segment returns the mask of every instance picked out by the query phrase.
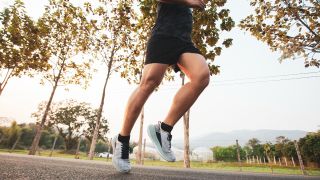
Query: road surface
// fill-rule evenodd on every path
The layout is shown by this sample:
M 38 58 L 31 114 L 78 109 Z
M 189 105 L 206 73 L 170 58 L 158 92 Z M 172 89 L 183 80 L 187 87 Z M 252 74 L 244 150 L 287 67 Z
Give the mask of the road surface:
M 0 153 L 0 180 L 15 179 L 23 180 L 53 179 L 64 179 L 68 180 L 77 179 L 119 179 L 142 180 L 152 179 L 157 180 L 170 180 L 187 179 L 196 180 L 200 179 L 221 180 L 298 180 L 319 180 L 319 177 L 295 176 L 251 173 L 231 172 L 226 172 L 203 170 L 185 169 L 171 168 L 157 167 L 133 166 L 131 173 L 127 174 L 122 174 L 117 172 L 110 163 L 99 161 L 80 160 L 72 159 L 56 158 L 34 156 L 11 154 Z

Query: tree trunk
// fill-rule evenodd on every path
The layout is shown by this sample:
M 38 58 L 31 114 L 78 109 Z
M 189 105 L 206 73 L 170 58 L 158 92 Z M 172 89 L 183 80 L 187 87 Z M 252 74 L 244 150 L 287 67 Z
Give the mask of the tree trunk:
M 6 74 L 2 82 L 0 82 L 0 97 L 9 80 L 12 76 L 12 74 L 14 70 L 15 69 L 9 70 L 11 69 L 8 69 Z
M 111 71 L 113 60 L 114 48 L 115 48 L 114 46 L 111 54 L 110 59 L 108 66 L 108 69 L 107 76 L 105 80 L 105 81 L 102 94 L 100 106 L 98 110 L 97 118 L 94 131 L 92 140 L 90 148 L 89 155 L 88 155 L 90 160 L 93 160 L 94 155 L 95 151 L 96 141 L 97 141 L 99 132 L 100 124 L 101 119 L 104 105 L 105 101 L 106 89 L 111 72 Z
M 21 136 L 21 134 L 20 132 L 17 138 L 10 151 L 11 154 L 14 150 L 17 144 L 20 140 Z
M 36 129 L 36 133 L 31 146 L 30 148 L 29 155 L 35 155 L 36 152 L 38 148 L 39 142 L 41 137 L 42 129 L 44 126 L 47 116 L 49 112 L 51 103 L 55 93 L 57 86 L 54 86 L 54 87 L 51 93 L 49 101 L 47 104 L 45 111 L 40 124 L 37 125 Z
M 111 154 L 112 146 L 111 142 L 112 144 L 112 138 L 110 138 L 109 147 L 109 154 Z M 113 152 L 112 153 L 113 155 Z
M 183 118 L 184 122 L 184 167 L 186 168 L 190 168 L 190 153 L 189 136 L 189 125 L 190 113 L 190 109 L 184 114 Z M 183 73 L 181 77 L 182 79 L 182 86 L 184 86 L 185 82 L 185 76 Z
M 49 157 L 53 157 L 52 156 L 55 146 L 58 136 L 59 135 L 56 135 L 52 146 L 51 151 L 49 155 Z
M 294 167 L 296 167 L 295 162 L 293 157 L 291 157 L 292 163 Z
M 278 158 L 279 164 L 281 167 L 282 165 L 280 157 Z
M 46 108 L 42 117 L 41 121 L 39 125 L 37 125 L 35 137 L 34 138 L 32 144 L 30 148 L 29 155 L 35 155 L 38 148 L 39 143 L 41 136 L 42 127 L 43 128 L 47 118 L 50 108 L 54 95 L 58 86 L 58 83 L 61 77 L 62 72 L 64 67 L 64 60 L 62 64 L 57 77 L 55 79 L 55 83 L 52 90 L 51 94 L 49 98 L 49 100 L 46 106 Z
M 268 154 L 267 157 L 268 163 L 271 163 L 271 160 Z
M 1 143 L 4 139 L 4 135 L 2 135 L 0 139 L 0 145 Z
M 276 161 L 275 155 L 274 157 L 274 164 L 276 165 L 277 164 Z
M 144 165 L 145 152 L 146 142 L 146 137 L 144 140 L 144 144 L 142 158 L 142 165 Z
M 75 159 L 79 159 L 79 152 L 81 141 L 81 136 L 78 141 L 77 150 L 76 149 Z
M 284 157 L 286 167 L 287 165 L 288 167 L 287 159 L 288 158 Z
M 306 175 L 307 174 L 305 170 L 302 158 L 300 152 L 297 141 L 294 141 L 295 147 L 299 161 L 301 171 L 303 175 Z
M 241 160 L 239 147 L 238 140 L 236 140 L 237 152 L 238 163 L 240 168 L 240 171 L 242 171 L 242 169 Z
M 189 136 L 189 124 L 190 112 L 190 108 L 183 117 L 184 121 L 184 166 L 185 168 L 189 168 L 191 167 L 190 164 L 190 153 Z
M 144 107 L 143 107 L 141 112 L 140 119 L 140 126 L 139 135 L 138 148 L 137 155 L 136 159 L 137 159 L 136 163 L 140 165 L 142 165 L 142 146 L 143 132 L 144 116 Z

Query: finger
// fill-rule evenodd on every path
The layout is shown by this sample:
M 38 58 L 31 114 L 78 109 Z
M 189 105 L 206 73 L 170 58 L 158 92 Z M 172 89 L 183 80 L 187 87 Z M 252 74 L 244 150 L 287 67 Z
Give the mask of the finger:
M 205 5 L 204 1 L 201 0 L 201 5 L 203 9 L 206 7 L 206 3 Z

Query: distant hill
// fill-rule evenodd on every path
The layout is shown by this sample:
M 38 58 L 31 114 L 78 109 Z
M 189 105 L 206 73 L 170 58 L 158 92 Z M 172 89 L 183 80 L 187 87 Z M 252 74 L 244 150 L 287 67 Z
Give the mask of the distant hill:
M 191 149 L 198 147 L 204 147 L 223 146 L 235 145 L 237 138 L 239 141 L 240 146 L 241 146 L 245 145 L 248 141 L 249 139 L 256 138 L 262 142 L 260 143 L 264 143 L 268 141 L 274 143 L 276 139 L 276 137 L 280 136 L 284 136 L 291 140 L 297 140 L 300 138 L 304 137 L 307 133 L 306 131 L 298 130 L 266 130 L 262 129 L 264 130 L 237 130 L 229 132 L 223 133 L 214 132 L 204 136 L 195 138 L 190 137 L 190 145 Z M 179 139 L 175 140 L 173 139 L 172 145 L 179 148 L 183 148 L 183 139 Z

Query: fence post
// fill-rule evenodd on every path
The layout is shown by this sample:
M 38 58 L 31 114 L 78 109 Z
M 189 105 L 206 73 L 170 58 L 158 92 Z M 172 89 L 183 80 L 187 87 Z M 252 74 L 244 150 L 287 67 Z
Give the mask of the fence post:
M 299 161 L 301 171 L 303 175 L 307 175 L 307 173 L 305 171 L 303 162 L 300 152 L 297 141 L 296 140 L 294 141 L 295 147 Z
M 237 153 L 238 161 L 240 167 L 240 171 L 242 171 L 242 167 L 241 163 L 240 152 L 239 147 L 238 140 L 236 140 L 237 149 Z

